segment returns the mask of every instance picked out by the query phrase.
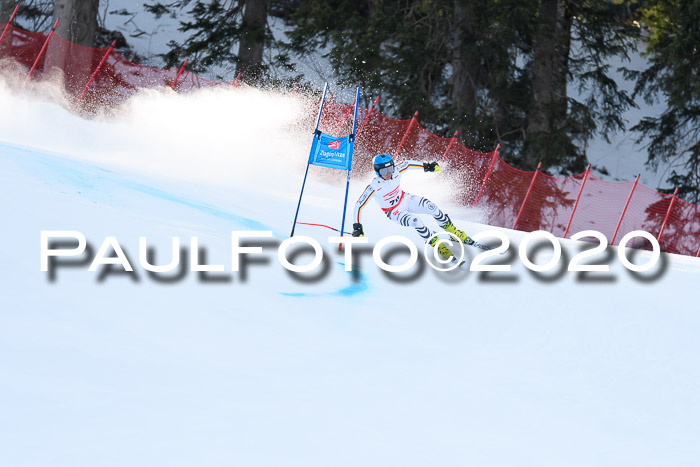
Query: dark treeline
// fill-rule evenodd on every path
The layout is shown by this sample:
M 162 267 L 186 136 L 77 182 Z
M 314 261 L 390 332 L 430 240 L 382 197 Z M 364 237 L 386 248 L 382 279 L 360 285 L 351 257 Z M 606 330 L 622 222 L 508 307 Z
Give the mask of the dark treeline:
M 677 168 L 668 179 L 686 200 L 700 202 L 700 85 L 700 0 L 174 0 L 145 3 L 143 7 L 157 18 L 167 15 L 177 18 L 188 38 L 181 43 L 170 41 L 168 51 L 161 56 L 166 66 L 178 66 L 188 57 L 190 70 L 230 78 L 233 73 L 242 73 L 244 80 L 257 85 L 303 85 L 306 78 L 297 72 L 295 60 L 322 57 L 330 63 L 341 85 L 362 86 L 366 97 L 381 94 L 382 112 L 404 119 L 417 110 L 422 124 L 437 134 L 448 136 L 458 129 L 464 145 L 479 150 L 489 150 L 501 143 L 503 157 L 519 168 L 532 170 L 539 164 L 552 175 L 581 173 L 588 163 L 586 149 L 593 137 L 607 138 L 616 131 L 632 131 L 648 150 L 648 162 L 652 167 L 673 162 Z M 101 30 L 95 19 L 100 1 L 57 0 L 48 3 L 34 0 L 22 4 L 52 6 L 51 14 L 72 18 L 60 33 L 63 37 L 104 42 L 109 31 Z M 640 99 L 662 103 L 662 114 L 645 117 L 639 122 L 625 122 L 621 116 Z M 648 70 L 624 70 L 626 57 L 640 49 L 648 61 Z M 634 92 L 626 93 L 612 77 L 619 66 L 635 84 Z M 272 18 L 280 18 L 286 27 L 285 38 L 275 40 L 269 25 Z M 0 0 L 0 22 L 17 0 Z

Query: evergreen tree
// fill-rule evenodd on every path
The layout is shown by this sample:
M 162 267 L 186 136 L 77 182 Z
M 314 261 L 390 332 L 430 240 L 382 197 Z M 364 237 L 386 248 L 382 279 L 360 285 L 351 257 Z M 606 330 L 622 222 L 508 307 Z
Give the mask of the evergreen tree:
M 61 19 L 55 33 L 72 43 L 86 47 L 94 47 L 97 29 L 97 20 L 99 4 L 99 0 L 55 0 L 54 3 L 53 15 L 54 23 L 57 19 Z
M 572 13 L 567 2 L 559 0 L 540 0 L 534 17 L 535 23 L 529 66 L 532 100 L 527 113 L 526 137 L 521 166 L 532 171 L 541 162 L 547 167 L 562 162 L 562 156 L 570 157 L 577 152 L 566 130 L 567 106 L 567 87 L 569 75 L 569 58 L 571 45 Z
M 603 63 L 614 56 L 624 56 L 632 43 L 634 29 L 622 21 L 619 11 L 623 6 L 598 1 L 536 0 L 361 0 L 306 0 L 292 17 L 294 28 L 290 34 L 290 48 L 301 55 L 311 55 L 323 49 L 339 76 L 359 84 L 370 93 L 382 92 L 384 105 L 391 113 L 407 116 L 419 109 L 422 123 L 435 132 L 444 134 L 459 129 L 467 146 L 488 151 L 501 142 L 510 162 L 526 169 L 533 169 L 539 162 L 559 173 L 579 172 L 585 168 L 585 144 L 597 133 L 606 137 L 612 131 L 625 128 L 620 116 L 633 102 L 610 77 L 610 69 Z M 578 101 L 567 94 L 567 86 L 573 83 L 582 89 L 586 100 Z
M 447 93 L 446 70 L 450 53 L 450 26 L 453 2 L 448 0 L 414 1 L 407 2 L 372 0 L 309 0 L 302 2 L 291 18 L 293 28 L 289 33 L 288 49 L 301 56 L 312 56 L 324 50 L 329 51 L 323 56 L 329 60 L 342 84 L 362 86 L 365 96 L 383 94 L 381 105 L 391 113 L 409 116 L 418 109 L 422 122 L 428 122 L 443 131 L 449 129 L 445 98 Z
M 465 144 L 469 147 L 486 151 L 493 149 L 497 142 L 515 154 L 524 134 L 530 91 L 527 70 L 522 64 L 523 50 L 527 49 L 532 40 L 533 5 L 531 1 L 515 0 L 455 0 L 452 40 L 451 74 L 447 77 L 452 92 L 447 97 L 451 112 L 450 124 L 459 130 Z
M 20 7 L 14 21 L 15 25 L 19 25 L 30 31 L 42 31 L 51 27 L 50 22 L 53 10 L 53 0 L 0 0 L 0 22 L 7 22 L 16 5 L 19 3 Z
M 271 47 L 273 40 L 267 21 L 269 11 L 286 15 L 289 1 L 251 0 L 176 0 L 169 3 L 146 4 L 145 9 L 158 17 L 164 14 L 176 16 L 184 11 L 188 13 L 190 20 L 180 22 L 180 30 L 190 34 L 182 44 L 172 40 L 168 43 L 169 51 L 162 55 L 166 66 L 171 67 L 179 66 L 185 59 L 189 59 L 188 69 L 195 72 L 213 72 L 219 79 L 230 78 L 236 73 L 243 73 L 243 80 L 260 84 L 269 76 L 270 63 L 264 63 L 264 50 Z M 288 66 L 284 57 L 276 57 L 283 64 Z
M 49 30 L 55 21 L 54 11 L 55 7 L 55 0 L 0 0 L 0 22 L 6 21 L 14 9 L 15 5 L 20 4 L 14 24 L 30 31 L 41 32 Z M 99 19 L 96 14 L 95 21 L 97 21 L 94 40 L 90 46 L 97 47 L 106 47 L 116 40 L 115 51 L 130 60 L 142 63 L 145 59 L 136 53 L 121 32 L 106 29 Z M 90 0 L 83 2 L 77 2 L 79 8 L 87 7 L 97 9 L 98 0 Z M 132 14 L 125 10 L 111 11 L 110 14 L 116 14 L 127 15 Z M 80 16 L 92 23 L 92 14 Z M 71 23 L 70 19 L 62 18 L 61 23 Z M 68 39 L 73 33 L 64 33 Z M 86 44 L 90 43 L 89 39 L 80 43 Z M 93 28 L 94 23 L 88 27 Z M 84 36 L 80 32 L 78 36 Z
M 56 30 L 56 35 L 66 41 L 55 39 L 49 43 L 43 69 L 48 70 L 54 67 L 69 73 L 74 79 L 67 80 L 67 87 L 70 92 L 78 92 L 79 83 L 89 77 L 92 70 L 92 54 L 88 52 L 95 44 L 97 29 L 97 19 L 99 0 L 54 0 L 53 23 L 59 20 Z
M 161 56 L 164 60 L 166 67 L 179 67 L 187 57 L 190 61 L 188 69 L 195 72 L 203 72 L 214 66 L 224 69 L 217 74 L 220 78 L 227 71 L 232 71 L 237 59 L 233 49 L 240 32 L 239 23 L 243 5 L 242 1 L 232 0 L 195 1 L 189 0 L 178 0 L 167 4 L 158 3 L 154 4 L 145 4 L 146 10 L 154 14 L 158 20 L 163 14 L 170 14 L 176 16 L 179 10 L 189 8 L 188 12 L 191 17 L 191 21 L 181 21 L 180 31 L 192 33 L 182 44 L 172 40 L 168 44 L 170 50 Z
M 639 133 L 638 143 L 648 141 L 648 164 L 655 169 L 661 163 L 679 163 L 681 167 L 673 170 L 668 182 L 679 188 L 679 195 L 690 202 L 700 203 L 700 2 L 679 0 L 651 0 L 641 12 L 640 20 L 649 28 L 646 53 L 650 66 L 642 72 L 629 74 L 638 79 L 634 93 L 642 95 L 649 104 L 665 99 L 666 107 L 659 117 L 644 117 L 633 129 Z
M 635 104 L 629 95 L 621 89 L 610 75 L 610 62 L 614 59 L 627 59 L 629 50 L 633 50 L 636 29 L 624 21 L 625 15 L 620 12 L 626 8 L 625 3 L 614 4 L 592 1 L 542 0 L 539 5 L 532 47 L 528 52 L 532 91 L 532 102 L 529 107 L 527 133 L 524 143 L 522 168 L 533 169 L 539 161 L 546 167 L 553 167 L 557 173 L 568 174 L 581 172 L 585 168 L 587 143 L 597 134 L 608 141 L 611 133 L 626 129 L 621 114 Z M 567 94 L 567 86 L 571 84 L 575 85 L 583 97 L 581 101 Z
M 241 23 L 241 32 L 238 53 L 238 59 L 236 73 L 244 75 L 247 77 L 253 76 L 254 77 L 260 76 L 263 70 L 263 55 L 265 39 L 265 31 L 267 23 L 268 5 L 268 0 L 246 0 L 244 11 Z
M 0 23 L 7 23 L 14 10 L 16 6 L 20 2 L 17 0 L 0 0 Z

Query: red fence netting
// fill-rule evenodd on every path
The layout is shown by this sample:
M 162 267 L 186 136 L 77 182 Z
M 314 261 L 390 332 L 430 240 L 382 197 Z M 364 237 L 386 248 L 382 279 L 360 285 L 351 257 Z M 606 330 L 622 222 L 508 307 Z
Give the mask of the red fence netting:
M 607 182 L 589 174 L 581 191 L 584 174 L 567 177 L 551 176 L 541 172 L 523 171 L 509 165 L 494 151 L 487 153 L 473 151 L 458 143 L 450 146 L 451 137 L 439 137 L 422 127 L 417 121 L 392 119 L 368 108 L 360 108 L 353 170 L 367 171 L 369 158 L 378 153 L 388 153 L 401 159 L 441 160 L 444 156 L 460 195 L 461 202 L 484 210 L 490 225 L 527 231 L 544 230 L 563 237 L 570 221 L 569 236 L 584 230 L 595 230 L 604 234 L 611 243 L 618 244 L 624 235 L 635 230 L 644 230 L 659 239 L 662 251 L 691 256 L 700 256 L 700 206 L 682 200 L 672 195 L 662 194 L 634 182 Z M 178 69 L 155 69 L 133 63 L 112 50 L 104 60 L 108 49 L 82 47 L 54 34 L 43 56 L 39 60 L 32 79 L 53 79 L 59 73 L 68 97 L 76 103 L 102 59 L 104 65 L 99 69 L 80 103 L 81 110 L 86 111 L 112 107 L 125 101 L 139 89 L 172 86 L 177 77 L 174 89 L 179 92 L 189 92 L 206 87 L 221 86 L 233 87 L 233 83 L 206 80 L 186 71 L 178 77 Z M 29 32 L 9 25 L 6 35 L 0 44 L 0 60 L 9 58 L 28 70 L 34 65 L 48 34 Z M 348 133 L 352 119 L 352 106 L 329 101 L 324 107 L 321 130 L 330 134 Z M 638 237 L 628 245 L 640 248 L 651 248 L 648 241 Z M 581 197 L 574 213 L 574 206 L 580 190 Z M 0 31 L 5 30 L 6 23 L 0 23 Z

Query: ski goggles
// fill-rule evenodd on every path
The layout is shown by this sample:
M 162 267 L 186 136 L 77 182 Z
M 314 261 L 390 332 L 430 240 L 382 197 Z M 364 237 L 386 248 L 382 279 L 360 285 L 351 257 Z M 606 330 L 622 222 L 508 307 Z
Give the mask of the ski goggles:
M 391 166 L 380 168 L 378 171 L 379 175 L 383 177 L 389 174 L 393 174 L 394 170 L 394 166 L 393 165 L 389 165 Z

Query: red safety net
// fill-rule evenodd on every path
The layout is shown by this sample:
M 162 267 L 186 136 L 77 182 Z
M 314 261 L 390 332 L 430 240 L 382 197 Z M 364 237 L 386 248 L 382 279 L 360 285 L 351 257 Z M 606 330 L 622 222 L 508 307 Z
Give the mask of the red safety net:
M 28 70 L 36 63 L 36 67 L 31 80 L 42 80 L 55 78 L 56 73 L 62 73 L 62 79 L 67 95 L 74 101 L 80 96 L 96 68 L 108 52 L 108 48 L 90 48 L 71 43 L 54 33 L 44 53 L 39 57 L 40 52 L 47 39 L 47 34 L 29 32 L 10 25 L 3 41 L 0 45 L 0 59 L 10 57 Z M 172 86 L 179 69 L 157 69 L 135 64 L 113 51 L 108 56 L 92 82 L 81 102 L 81 109 L 88 112 L 117 105 L 128 99 L 139 89 Z M 185 71 L 178 79 L 175 88 L 178 92 L 187 92 L 206 87 L 219 86 L 232 86 L 231 82 L 210 81 Z M 0 30 L 4 30 L 6 24 L 0 23 Z
M 658 239 L 663 251 L 690 256 L 700 256 L 700 206 L 686 202 L 672 195 L 662 194 L 634 182 L 619 183 L 603 181 L 591 174 L 566 177 L 551 176 L 539 171 L 523 171 L 513 167 L 500 158 L 497 150 L 487 153 L 472 151 L 453 139 L 436 136 L 421 126 L 416 119 L 398 120 L 387 117 L 372 108 L 358 109 L 356 146 L 352 170 L 371 171 L 370 158 L 377 153 L 387 153 L 400 159 L 434 160 L 443 161 L 448 168 L 462 203 L 485 210 L 488 224 L 526 231 L 544 230 L 563 237 L 570 221 L 568 236 L 586 230 L 595 230 L 604 234 L 612 244 L 618 244 L 624 235 L 637 229 L 648 232 Z M 10 58 L 28 71 L 37 62 L 32 80 L 56 79 L 56 73 L 62 79 L 68 97 L 76 103 L 100 63 L 108 52 L 108 48 L 88 48 L 74 44 L 54 34 L 44 55 L 36 60 L 49 34 L 29 32 L 9 25 L 6 35 L 0 44 L 0 60 Z M 138 65 L 111 51 L 80 102 L 80 110 L 90 112 L 119 105 L 141 88 L 173 87 L 180 93 L 213 86 L 235 86 L 236 82 L 222 82 L 206 80 L 186 71 L 177 77 L 179 69 L 156 69 Z M 351 132 L 353 106 L 331 101 L 324 105 L 320 129 L 327 134 L 342 135 Z M 650 249 L 649 241 L 636 236 L 627 246 Z M 7 25 L 0 22 L 0 33 Z

